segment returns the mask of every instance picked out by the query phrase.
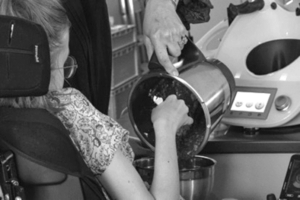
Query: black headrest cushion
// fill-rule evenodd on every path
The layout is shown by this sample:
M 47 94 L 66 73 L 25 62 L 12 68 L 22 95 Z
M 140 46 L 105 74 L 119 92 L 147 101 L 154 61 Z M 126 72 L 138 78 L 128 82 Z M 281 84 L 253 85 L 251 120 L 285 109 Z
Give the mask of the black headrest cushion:
M 46 94 L 48 90 L 50 78 L 50 53 L 48 39 L 45 31 L 42 26 L 24 19 L 8 16 L 0 16 L 0 97 L 36 96 L 40 96 Z

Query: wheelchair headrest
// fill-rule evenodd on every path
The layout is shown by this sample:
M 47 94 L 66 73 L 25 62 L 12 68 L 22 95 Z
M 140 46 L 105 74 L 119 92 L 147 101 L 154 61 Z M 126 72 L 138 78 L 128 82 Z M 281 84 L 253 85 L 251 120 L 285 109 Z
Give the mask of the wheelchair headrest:
M 42 26 L 27 20 L 15 17 L 7 16 L 0 16 L 0 97 L 9 97 L 32 96 L 39 96 L 47 94 L 50 80 L 50 53 L 47 35 Z

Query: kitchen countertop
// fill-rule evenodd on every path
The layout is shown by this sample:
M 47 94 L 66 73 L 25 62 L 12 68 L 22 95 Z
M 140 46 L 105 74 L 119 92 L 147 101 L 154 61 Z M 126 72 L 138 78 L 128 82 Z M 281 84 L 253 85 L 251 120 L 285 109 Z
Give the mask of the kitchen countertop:
M 221 198 L 231 197 L 240 200 L 265 200 L 268 194 L 273 193 L 279 198 L 288 167 L 290 158 L 295 154 L 300 153 L 300 126 L 294 126 L 294 127 L 259 129 L 256 131 L 252 132 L 242 127 L 229 127 L 227 134 L 217 134 L 218 136 L 210 138 L 204 148 L 199 154 L 215 159 L 217 163 L 215 167 L 215 175 L 214 194 Z
M 217 163 L 215 167 L 215 180 L 213 193 L 213 197 L 209 198 L 211 200 L 218 200 L 231 197 L 240 200 L 264 200 L 269 193 L 274 193 L 278 198 L 281 190 L 286 172 L 291 156 L 296 153 L 300 153 L 300 126 L 293 127 L 262 129 L 252 132 L 242 127 L 229 127 L 228 132 L 220 132 L 217 134 L 212 134 L 204 148 L 199 154 L 205 156 L 215 159 Z M 150 156 L 153 152 L 145 147 L 138 139 L 135 141 L 131 139 L 131 144 L 138 157 Z M 127 115 L 121 117 L 118 121 L 122 126 L 131 132 L 132 138 L 136 138 L 133 128 L 129 120 Z
M 245 129 L 242 127 L 230 127 L 225 135 L 215 137 L 211 137 L 201 153 L 211 154 L 218 153 L 289 153 L 300 152 L 300 126 L 294 126 L 292 127 L 284 127 L 264 129 L 259 129 L 255 131 L 250 133 L 249 129 Z
M 291 153 L 300 152 L 300 125 L 297 126 L 262 129 L 261 128 L 251 133 L 250 129 L 245 129 L 242 127 L 229 127 L 228 131 L 224 134 L 219 134 L 215 137 L 210 137 L 201 154 L 232 153 Z M 130 132 L 131 136 L 136 137 L 134 130 L 131 124 L 127 114 L 124 114 L 121 118 L 117 120 L 120 124 Z M 143 149 L 137 149 L 147 154 L 151 151 L 146 150 L 142 144 Z

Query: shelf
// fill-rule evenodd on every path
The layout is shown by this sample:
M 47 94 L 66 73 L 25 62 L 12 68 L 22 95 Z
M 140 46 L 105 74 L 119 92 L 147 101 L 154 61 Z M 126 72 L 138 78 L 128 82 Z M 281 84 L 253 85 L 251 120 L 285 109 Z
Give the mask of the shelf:
M 116 25 L 111 27 L 111 31 L 112 47 L 113 52 L 136 41 L 136 36 L 135 25 Z

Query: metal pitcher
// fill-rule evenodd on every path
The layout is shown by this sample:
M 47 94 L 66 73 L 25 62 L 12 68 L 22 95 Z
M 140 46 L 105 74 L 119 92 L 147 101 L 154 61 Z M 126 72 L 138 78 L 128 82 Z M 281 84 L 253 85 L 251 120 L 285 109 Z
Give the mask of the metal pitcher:
M 229 69 L 224 64 L 217 60 L 207 60 L 205 57 L 191 40 L 188 41 L 184 48 L 177 64 L 179 73 L 178 77 L 168 74 L 159 63 L 155 54 L 152 57 L 148 65 L 149 71 L 147 74 L 141 76 L 132 89 L 129 95 L 128 106 L 129 117 L 137 135 L 147 146 L 154 150 L 155 148 L 155 136 L 151 119 L 151 111 L 157 105 L 155 100 L 159 99 L 164 100 L 169 94 L 175 94 L 178 99 L 183 99 L 189 108 L 189 116 L 193 118 L 194 124 L 180 128 L 177 133 L 176 139 L 178 156 L 182 158 L 186 157 L 190 158 L 196 155 L 202 150 L 208 139 L 211 132 L 218 124 L 221 120 L 225 111 L 230 104 L 235 85 L 234 78 Z

